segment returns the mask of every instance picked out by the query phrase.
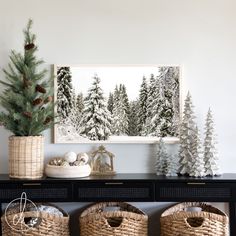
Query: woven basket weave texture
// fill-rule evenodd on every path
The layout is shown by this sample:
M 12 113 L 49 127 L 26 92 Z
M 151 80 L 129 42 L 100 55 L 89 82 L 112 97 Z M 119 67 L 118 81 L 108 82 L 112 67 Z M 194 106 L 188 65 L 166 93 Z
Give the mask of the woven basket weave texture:
M 43 177 L 44 163 L 44 136 L 28 136 L 24 137 L 12 136 L 9 139 L 9 175 L 11 178 L 26 179 L 35 179 Z
M 148 218 L 146 214 L 137 208 L 127 203 L 123 202 L 105 202 L 103 203 L 98 203 L 91 206 L 84 211 L 82 213 L 80 217 L 80 236 L 148 236 Z M 116 207 L 115 211 L 107 211 L 105 210 L 110 207 Z
M 161 236 L 192 236 L 190 235 L 199 236 L 229 236 L 228 225 L 228 218 L 226 214 L 218 209 L 210 205 L 205 203 L 193 202 L 184 202 L 186 203 L 181 203 L 174 206 L 170 208 L 163 212 L 160 219 L 161 223 Z M 203 211 L 187 211 L 187 209 L 194 207 L 200 207 Z
M 2 235 L 5 236 L 69 236 L 69 215 L 56 205 L 47 203 L 43 203 L 43 205 L 52 206 L 59 210 L 63 213 L 63 217 L 51 214 L 44 212 L 28 211 L 21 213 L 19 211 L 19 204 L 16 206 L 8 210 L 6 216 L 5 214 L 1 217 L 2 227 Z M 29 219 L 30 218 L 35 218 L 39 219 L 39 223 L 34 227 L 30 227 L 25 223 L 25 219 Z M 16 225 L 12 224 L 16 221 L 13 220 L 21 217 L 23 219 Z M 26 207 L 30 207 L 28 203 Z M 14 226 L 10 227 L 9 225 Z

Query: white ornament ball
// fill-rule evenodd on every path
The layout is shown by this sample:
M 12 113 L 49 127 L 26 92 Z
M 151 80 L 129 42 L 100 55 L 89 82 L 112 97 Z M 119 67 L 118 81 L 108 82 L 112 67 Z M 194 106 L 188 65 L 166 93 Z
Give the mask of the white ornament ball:
M 77 157 L 76 153 L 74 152 L 67 152 L 64 156 L 64 160 L 68 162 L 69 163 L 75 162 Z
M 84 165 L 88 163 L 89 159 L 89 155 L 88 157 L 87 153 L 79 153 L 77 156 L 77 161 L 81 164 L 79 165 Z

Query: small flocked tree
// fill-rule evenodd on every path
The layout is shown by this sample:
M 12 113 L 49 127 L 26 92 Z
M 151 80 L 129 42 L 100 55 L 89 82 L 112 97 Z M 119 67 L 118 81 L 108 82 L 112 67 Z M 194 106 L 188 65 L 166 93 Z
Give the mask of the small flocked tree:
M 168 176 L 177 176 L 178 168 L 178 160 L 177 155 L 169 155 L 167 161 L 165 169 L 165 175 Z
M 24 32 L 25 41 L 24 44 L 24 52 L 23 54 L 12 51 L 10 57 L 10 61 L 8 70 L 4 70 L 6 81 L 0 81 L 5 88 L 0 97 L 0 102 L 4 110 L 0 114 L 0 122 L 9 130 L 17 136 L 35 136 L 39 135 L 53 124 L 53 118 L 54 106 L 52 96 L 53 95 L 52 86 L 53 79 L 45 79 L 48 70 L 40 70 L 39 67 L 43 64 L 43 60 L 38 60 L 35 54 L 38 48 L 35 44 L 36 35 L 31 32 L 32 20 L 29 20 L 28 24 Z
M 193 177 L 200 177 L 204 176 L 204 171 L 203 158 L 201 150 L 201 146 L 199 134 L 197 126 L 195 126 L 195 129 L 194 129 L 191 137 L 193 138 L 192 143 L 191 155 L 192 155 L 191 165 L 190 168 L 189 175 Z
M 209 109 L 206 120 L 205 129 L 205 135 L 203 147 L 204 147 L 204 164 L 205 174 L 209 176 L 212 176 L 219 175 L 218 159 L 218 155 L 216 147 L 217 142 L 216 141 L 216 137 L 214 127 L 214 123 L 212 113 L 210 109 Z
M 190 93 L 188 92 L 187 96 L 185 100 L 183 116 L 182 121 L 180 127 L 180 137 L 179 135 L 180 143 L 179 154 L 180 162 L 179 173 L 183 175 L 188 174 L 190 173 L 191 167 L 193 160 L 193 153 L 195 142 L 194 140 L 196 136 L 196 128 L 195 117 L 194 115 L 192 102 Z
M 107 104 L 105 103 L 105 99 L 103 95 L 103 92 L 100 86 L 100 80 L 99 78 L 96 74 L 93 79 L 92 87 L 88 90 L 88 94 L 85 99 L 84 102 L 84 106 L 83 115 L 81 123 L 81 127 L 80 134 L 90 139 L 91 140 L 107 140 L 111 134 L 111 115 L 107 108 Z
M 164 143 L 162 138 L 160 138 L 160 140 L 158 144 L 157 144 L 156 161 L 156 174 L 159 175 L 165 175 L 167 170 L 167 166 L 168 154 Z

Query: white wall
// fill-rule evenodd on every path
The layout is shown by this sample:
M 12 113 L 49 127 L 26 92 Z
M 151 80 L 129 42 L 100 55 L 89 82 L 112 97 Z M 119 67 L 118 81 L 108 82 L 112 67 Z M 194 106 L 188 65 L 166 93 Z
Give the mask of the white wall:
M 236 52 L 236 17 L 235 13 L 236 1 L 232 0 L 115 0 L 52 0 L 48 1 L 38 0 L 0 0 L 1 11 L 0 16 L 0 67 L 4 69 L 9 61 L 9 53 L 11 49 L 22 50 L 23 40 L 22 30 L 30 17 L 34 20 L 33 30 L 38 36 L 39 51 L 38 55 L 44 59 L 48 68 L 53 64 L 181 64 L 183 68 L 183 96 L 189 89 L 192 94 L 199 125 L 202 127 L 208 107 L 211 106 L 214 113 L 219 143 L 220 165 L 223 172 L 236 172 L 235 158 L 236 110 L 234 102 L 236 98 L 235 88 L 236 84 L 235 74 Z M 109 144 L 108 149 L 115 153 L 116 157 L 115 165 L 118 172 L 154 172 L 154 160 L 151 154 L 151 145 L 143 144 Z M 91 150 L 92 145 L 86 144 L 66 145 L 52 144 L 50 131 L 46 131 L 45 154 L 47 158 L 62 154 L 70 150 L 78 152 Z M 7 173 L 8 169 L 7 158 L 8 153 L 7 142 L 8 132 L 0 127 L 0 173 Z M 0 76 L 2 79 L 4 73 L 0 72 Z

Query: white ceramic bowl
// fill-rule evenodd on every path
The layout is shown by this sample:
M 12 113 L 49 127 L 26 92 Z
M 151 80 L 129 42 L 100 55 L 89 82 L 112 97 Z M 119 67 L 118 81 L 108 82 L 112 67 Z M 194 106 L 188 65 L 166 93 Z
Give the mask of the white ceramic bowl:
M 91 168 L 89 164 L 78 166 L 55 166 L 47 164 L 45 168 L 45 173 L 48 177 L 59 178 L 78 178 L 85 177 L 89 176 L 91 172 Z

